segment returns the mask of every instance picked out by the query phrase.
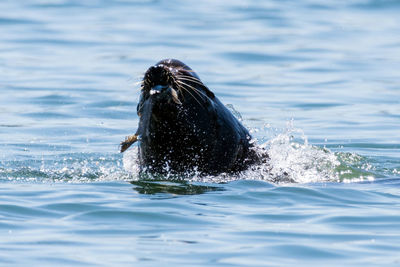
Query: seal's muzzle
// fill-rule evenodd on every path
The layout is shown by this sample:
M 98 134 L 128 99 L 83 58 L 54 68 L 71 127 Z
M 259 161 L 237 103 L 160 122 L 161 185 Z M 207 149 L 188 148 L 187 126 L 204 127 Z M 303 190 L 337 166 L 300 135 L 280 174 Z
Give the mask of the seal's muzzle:
M 167 90 L 168 88 L 168 86 L 162 85 L 157 85 L 150 89 L 150 95 L 158 94 L 163 92 Z

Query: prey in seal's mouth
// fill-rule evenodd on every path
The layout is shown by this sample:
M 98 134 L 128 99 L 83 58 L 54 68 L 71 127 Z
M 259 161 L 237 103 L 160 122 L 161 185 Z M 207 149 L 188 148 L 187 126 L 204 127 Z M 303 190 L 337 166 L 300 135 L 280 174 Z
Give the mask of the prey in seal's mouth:
M 195 72 L 182 62 L 174 59 L 167 59 L 159 62 L 147 70 L 142 81 L 140 99 L 137 108 L 137 113 L 140 119 L 137 131 L 134 135 L 127 137 L 125 141 L 121 143 L 121 152 L 125 151 L 135 142 L 139 142 L 139 157 L 140 170 L 153 173 L 183 173 L 192 170 L 196 170 L 203 174 L 216 174 L 222 172 L 236 172 L 244 169 L 258 160 L 257 156 L 250 141 L 251 137 L 248 131 L 202 82 Z
M 164 103 L 165 104 L 172 104 L 172 102 L 178 105 L 182 105 L 178 95 L 179 86 L 174 75 L 171 70 L 163 65 L 151 66 L 148 70 L 147 70 L 141 83 L 141 94 L 139 103 L 137 107 L 137 113 L 139 117 L 141 117 L 146 104 L 149 105 L 149 98 L 151 97 L 153 102 L 159 102 L 158 104 Z M 139 128 L 137 134 L 133 135 L 127 137 L 124 142 L 121 143 L 121 152 L 123 152 L 139 139 Z
M 175 105 L 183 105 L 180 99 L 185 100 L 184 95 L 187 94 L 199 104 L 202 105 L 201 100 L 205 95 L 214 98 L 214 94 L 205 86 L 203 84 L 196 74 L 188 67 L 182 63 L 182 66 L 176 66 L 168 64 L 169 63 L 176 63 L 175 60 L 167 60 L 166 64 L 159 64 L 152 66 L 147 70 L 141 83 L 141 94 L 139 103 L 137 107 L 137 113 L 139 117 L 142 117 L 143 111 L 150 97 L 152 101 L 152 106 L 157 105 L 158 107 Z M 140 139 L 139 128 L 136 134 L 126 137 L 125 141 L 121 142 L 121 147 L 120 152 L 124 152 L 133 144 Z M 204 93 L 195 87 L 201 86 L 205 91 Z M 157 112 L 157 109 L 153 109 L 152 112 Z

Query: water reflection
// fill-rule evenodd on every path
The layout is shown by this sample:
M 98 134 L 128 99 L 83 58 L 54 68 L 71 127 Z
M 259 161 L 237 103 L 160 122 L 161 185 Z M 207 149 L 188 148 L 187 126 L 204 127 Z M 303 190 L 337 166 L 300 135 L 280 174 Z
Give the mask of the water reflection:
M 207 193 L 207 192 L 224 191 L 224 189 L 222 186 L 214 185 L 213 186 L 207 185 L 201 185 L 183 181 L 158 181 L 141 180 L 137 181 L 131 181 L 130 183 L 134 185 L 133 189 L 141 194 L 146 194 L 150 195 L 161 194 L 186 195 L 197 195 Z

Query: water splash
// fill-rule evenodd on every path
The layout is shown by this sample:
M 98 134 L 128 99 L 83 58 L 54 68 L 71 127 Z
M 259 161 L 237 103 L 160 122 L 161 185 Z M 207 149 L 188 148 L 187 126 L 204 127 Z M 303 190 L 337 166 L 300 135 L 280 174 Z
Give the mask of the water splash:
M 268 152 L 269 158 L 265 163 L 252 166 L 247 170 L 235 175 L 226 173 L 215 176 L 211 175 L 205 176 L 196 171 L 181 175 L 175 175 L 171 174 L 162 176 L 139 175 L 138 152 L 138 147 L 134 146 L 122 155 L 118 153 L 105 154 L 99 153 L 70 153 L 44 156 L 40 159 L 33 158 L 21 160 L 1 160 L 0 165 L 0 180 L 18 182 L 59 182 L 78 183 L 110 181 L 128 181 L 153 180 L 216 183 L 222 183 L 237 180 L 262 180 L 278 184 L 287 183 L 349 182 L 370 181 L 378 177 L 384 177 L 381 170 L 377 170 L 370 159 L 361 156 L 353 153 L 333 152 L 323 147 L 319 147 L 309 144 L 308 139 L 302 130 L 294 127 L 292 120 L 284 130 L 278 131 L 269 126 L 261 129 L 252 129 L 252 133 L 257 132 L 257 136 L 268 136 L 269 140 L 265 141 L 253 140 L 259 144 L 256 149 L 260 153 Z M 398 170 L 393 167 L 392 171 L 388 170 L 389 174 L 396 174 Z
M 210 175 L 204 176 L 196 172 L 192 172 L 177 178 L 176 176 L 156 177 L 146 177 L 146 179 L 172 179 L 176 180 L 181 179 L 185 181 L 213 183 L 223 183 L 238 180 L 263 180 L 275 183 L 305 183 L 328 182 L 356 182 L 368 180 L 369 181 L 374 180 L 374 174 L 370 172 L 371 168 L 360 155 L 349 153 L 334 153 L 327 149 L 315 146 L 309 144 L 308 139 L 302 130 L 294 127 L 293 121 L 289 121 L 285 129 L 267 141 L 257 146 L 256 150 L 261 154 L 266 151 L 269 156 L 269 160 L 265 163 L 253 166 L 247 170 L 235 175 L 223 173 L 216 176 Z M 133 147 L 128 153 L 124 155 L 123 162 L 125 170 L 132 173 L 138 173 L 139 169 L 137 154 L 137 147 Z M 135 179 L 141 179 L 137 175 Z
M 41 183 L 54 182 L 80 183 L 110 181 L 128 181 L 132 180 L 132 175 L 121 168 L 122 163 L 118 154 L 108 155 L 110 154 L 84 153 L 70 153 L 68 154 L 44 157 L 39 160 L 32 159 L 28 160 L 12 160 L 0 162 L 0 180 L 14 182 L 37 182 Z
M 322 149 L 308 144 L 307 138 L 302 131 L 294 128 L 290 128 L 273 138 L 260 146 L 266 149 L 270 158 L 269 162 L 263 166 L 257 166 L 256 171 L 251 171 L 256 178 L 259 170 L 259 177 L 265 180 L 276 182 L 287 182 L 306 183 L 315 182 L 338 181 L 338 177 L 335 169 L 340 163 L 335 154 L 326 149 Z M 295 140 L 295 134 L 301 133 L 301 142 Z
M 233 104 L 227 104 L 225 105 L 227 109 L 231 111 L 231 112 L 239 121 L 243 121 L 243 119 L 241 113 L 234 108 Z

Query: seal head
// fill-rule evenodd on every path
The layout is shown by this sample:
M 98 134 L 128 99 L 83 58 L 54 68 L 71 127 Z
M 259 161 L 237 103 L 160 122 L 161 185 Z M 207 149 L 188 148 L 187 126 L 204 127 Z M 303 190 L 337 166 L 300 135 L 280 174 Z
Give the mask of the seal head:
M 137 112 L 140 118 L 138 130 L 135 135 L 128 137 L 121 145 L 121 152 L 125 151 L 131 144 L 139 140 L 139 162 L 142 171 L 148 171 L 152 173 L 185 173 L 195 171 L 205 174 L 217 174 L 223 172 L 235 172 L 240 171 L 257 161 L 257 156 L 250 141 L 251 137 L 248 131 L 201 81 L 197 74 L 182 62 L 172 59 L 166 59 L 149 68 L 144 75 L 140 99 L 137 108 Z

